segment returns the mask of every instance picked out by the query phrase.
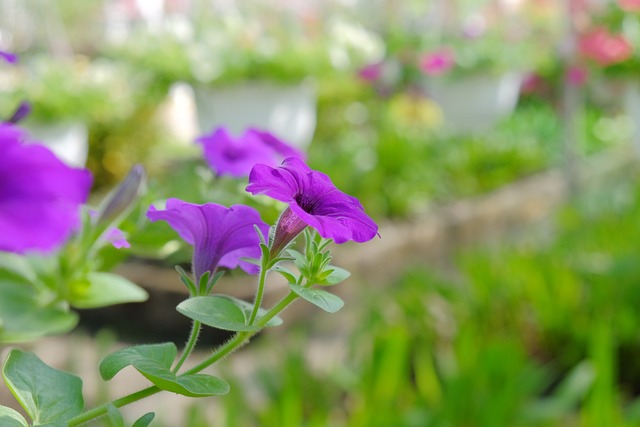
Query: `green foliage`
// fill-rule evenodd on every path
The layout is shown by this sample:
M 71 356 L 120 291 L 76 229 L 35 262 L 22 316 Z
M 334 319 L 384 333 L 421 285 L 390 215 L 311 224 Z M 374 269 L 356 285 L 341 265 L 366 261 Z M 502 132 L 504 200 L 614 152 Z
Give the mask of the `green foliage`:
M 84 404 L 82 393 L 82 380 L 75 376 L 49 367 L 33 354 L 14 349 L 9 354 L 3 367 L 3 377 L 7 386 L 27 413 L 35 425 L 42 425 L 51 423 L 57 425 L 77 415 L 83 410 Z
M 125 348 L 105 357 L 100 363 L 100 373 L 103 379 L 110 380 L 121 370 L 130 365 L 160 389 L 191 397 L 200 397 L 226 394 L 230 388 L 227 383 L 213 376 L 201 374 L 185 375 L 178 376 L 170 370 L 177 353 L 177 349 L 173 343 L 165 343 L 163 344 L 144 345 Z
M 70 304 L 78 308 L 95 308 L 113 305 L 130 302 L 140 302 L 144 301 L 149 297 L 145 290 L 121 276 L 112 273 L 100 272 L 93 272 L 87 275 L 86 280 L 79 283 L 72 289 L 73 293 L 69 300 Z
M 334 313 L 343 308 L 344 302 L 340 297 L 320 289 L 310 289 L 293 283 L 289 283 L 290 289 L 303 299 L 330 313 Z
M 3 426 L 10 427 L 27 427 L 28 425 L 27 421 L 16 411 L 10 408 L 4 406 L 0 406 L 0 421 Z
M 247 324 L 254 306 L 239 299 L 224 295 L 211 295 L 191 298 L 182 302 L 177 306 L 177 310 L 182 314 L 190 318 L 201 322 L 206 325 L 223 330 L 251 332 L 259 330 L 258 326 Z M 277 326 L 281 324 L 282 320 L 276 317 L 268 322 L 265 326 Z M 265 314 L 265 310 L 261 308 L 258 312 L 258 319 Z
M 144 415 L 137 420 L 136 420 L 132 426 L 133 427 L 146 427 L 150 425 L 151 421 L 153 421 L 155 414 L 151 412 Z
M 0 268 L 0 273 L 3 277 L 0 281 L 0 314 L 0 343 L 13 343 L 27 341 L 49 334 L 59 334 L 67 332 L 74 328 L 78 320 L 78 316 L 74 313 L 68 311 L 63 305 L 41 298 L 41 294 L 35 293 L 31 285 L 19 277 L 11 276 L 9 271 Z

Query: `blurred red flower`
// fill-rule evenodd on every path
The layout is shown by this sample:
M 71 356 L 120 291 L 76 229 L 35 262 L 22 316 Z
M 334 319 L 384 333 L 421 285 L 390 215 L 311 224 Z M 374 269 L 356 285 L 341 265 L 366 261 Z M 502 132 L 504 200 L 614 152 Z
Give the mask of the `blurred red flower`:
M 579 41 L 579 51 L 585 57 L 595 61 L 602 66 L 609 66 L 626 60 L 632 56 L 632 46 L 622 35 L 610 33 L 606 28 L 599 27 L 583 35 Z

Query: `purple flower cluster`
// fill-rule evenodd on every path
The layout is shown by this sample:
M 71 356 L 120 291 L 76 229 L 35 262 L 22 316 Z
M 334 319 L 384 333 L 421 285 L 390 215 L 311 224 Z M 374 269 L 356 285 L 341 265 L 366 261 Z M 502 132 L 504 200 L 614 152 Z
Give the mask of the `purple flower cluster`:
M 298 158 L 292 157 L 284 160 L 281 166 L 275 168 L 264 164 L 255 165 L 250 173 L 247 191 L 256 194 L 263 194 L 290 204 L 278 220 L 271 245 L 271 256 L 276 256 L 301 232 L 308 226 L 315 228 L 322 237 L 332 239 L 338 244 L 348 241 L 365 242 L 378 235 L 378 227 L 372 219 L 366 215 L 362 206 L 357 199 L 338 190 L 327 175 L 313 170 Z M 260 256 L 260 240 L 255 230 L 256 226 L 265 237 L 269 234 L 269 227 L 261 220 L 258 211 L 243 205 L 235 205 L 229 208 L 213 203 L 200 205 L 188 203 L 177 199 L 168 199 L 165 211 L 151 206 L 146 214 L 151 221 L 164 220 L 188 243 L 194 247 L 192 268 L 197 282 L 207 270 L 213 275 L 219 266 L 230 268 L 241 267 L 250 274 L 259 271 L 255 265 L 245 262 L 242 258 L 256 258 Z
M 87 200 L 92 182 L 92 176 L 88 170 L 71 168 L 58 159 L 50 150 L 43 146 L 35 144 L 23 144 L 26 138 L 25 132 L 12 124 L 0 123 L 0 211 L 0 250 L 21 253 L 32 251 L 50 252 L 60 246 L 79 225 L 80 208 Z
M 205 159 L 217 175 L 226 175 L 239 178 L 248 176 L 253 166 L 259 163 L 263 163 L 274 166 L 287 157 L 304 158 L 304 153 L 292 147 L 268 132 L 252 128 L 247 129 L 240 137 L 234 137 L 225 127 L 219 127 L 210 134 L 198 138 L 197 142 L 203 145 Z

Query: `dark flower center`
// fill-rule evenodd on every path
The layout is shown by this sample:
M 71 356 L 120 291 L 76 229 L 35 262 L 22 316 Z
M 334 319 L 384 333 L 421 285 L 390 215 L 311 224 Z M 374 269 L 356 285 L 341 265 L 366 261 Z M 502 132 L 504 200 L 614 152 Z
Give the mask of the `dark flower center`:
M 312 215 L 316 213 L 321 204 L 321 199 L 320 194 L 311 195 L 303 193 L 295 195 L 294 199 L 299 206 L 306 212 Z

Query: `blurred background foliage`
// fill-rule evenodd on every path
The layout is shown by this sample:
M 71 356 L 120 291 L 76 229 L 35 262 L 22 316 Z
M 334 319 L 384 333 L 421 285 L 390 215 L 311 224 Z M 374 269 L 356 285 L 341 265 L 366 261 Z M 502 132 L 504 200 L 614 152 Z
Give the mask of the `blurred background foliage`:
M 144 207 L 160 197 L 179 197 L 192 202 L 250 203 L 260 208 L 267 220 L 275 220 L 279 205 L 243 195 L 244 182 L 216 177 L 202 160 L 194 138 L 212 129 L 198 129 L 192 95 L 202 88 L 236 86 L 248 81 L 271 81 L 283 86 L 312 80 L 317 98 L 312 143 L 306 148 L 310 165 L 328 174 L 340 189 L 359 198 L 371 216 L 382 224 L 419 220 L 435 206 L 480 196 L 541 172 L 618 153 L 636 162 L 629 143 L 637 137 L 638 119 L 625 101 L 629 82 L 637 82 L 639 12 L 620 9 L 623 2 L 577 2 L 570 15 L 559 1 L 388 1 L 242 2 L 205 0 L 148 2 L 61 0 L 48 2 L 0 0 L 0 49 L 18 52 L 20 65 L 0 68 L 0 117 L 8 117 L 23 99 L 32 103 L 32 112 L 25 125 L 81 121 L 88 126 L 88 166 L 95 175 L 96 197 L 117 182 L 134 163 L 143 163 L 151 175 L 150 192 L 141 207 L 123 225 L 133 246 L 130 253 L 111 251 L 114 265 L 133 253 L 136 257 L 169 256 L 168 263 L 188 261 L 169 228 L 160 223 L 144 225 Z M 316 316 L 283 334 L 259 337 L 257 354 L 252 373 L 236 379 L 231 395 L 195 406 L 185 415 L 188 426 L 439 426 L 631 426 L 640 423 L 640 261 L 640 181 L 625 169 L 612 180 L 581 190 L 547 223 L 495 244 L 459 249 L 446 266 L 402 265 L 403 274 L 380 285 L 355 277 L 350 284 L 349 314 L 335 321 Z M 477 72 L 493 75 L 517 70 L 520 77 L 515 108 L 480 130 L 457 132 L 446 126 L 448 117 L 428 86 L 437 79 L 421 70 L 424 56 L 444 46 L 463 59 L 441 79 L 452 83 Z M 628 55 L 613 65 L 566 52 L 565 46 L 596 27 L 627 36 L 632 43 Z M 569 86 L 580 96 L 568 123 L 564 93 Z M 567 149 L 567 127 L 575 129 L 574 145 Z M 164 5 L 162 14 L 150 7 L 151 2 Z

